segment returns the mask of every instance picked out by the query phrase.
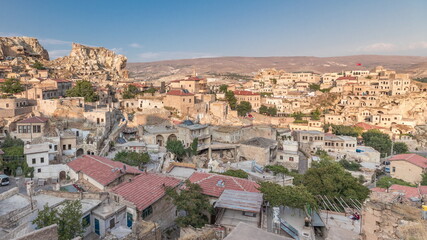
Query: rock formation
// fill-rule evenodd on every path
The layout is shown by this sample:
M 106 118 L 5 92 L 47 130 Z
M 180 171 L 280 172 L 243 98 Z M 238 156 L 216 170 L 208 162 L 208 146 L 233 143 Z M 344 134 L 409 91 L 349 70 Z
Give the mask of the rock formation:
M 31 58 L 39 60 L 49 60 L 49 56 L 47 50 L 42 47 L 39 42 L 36 38 L 26 37 L 0 37 L 0 60 L 4 59 L 7 57 L 11 57 L 15 58 L 16 57 Z
M 71 52 L 69 56 L 67 56 L 53 60 L 47 65 L 53 70 L 53 74 L 59 77 L 72 78 L 79 78 L 94 81 L 103 81 L 108 80 L 113 81 L 125 78 L 128 78 L 128 73 L 125 69 L 127 60 L 125 56 L 116 54 L 112 51 L 102 47 L 91 47 L 79 44 L 73 43 Z

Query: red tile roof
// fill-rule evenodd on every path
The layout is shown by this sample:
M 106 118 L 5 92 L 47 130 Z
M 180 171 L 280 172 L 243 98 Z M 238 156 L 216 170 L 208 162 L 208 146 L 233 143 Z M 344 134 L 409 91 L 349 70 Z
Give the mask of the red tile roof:
M 135 204 L 138 210 L 143 210 L 157 201 L 162 198 L 165 194 L 164 186 L 175 187 L 181 182 L 175 178 L 159 174 L 151 173 L 143 173 L 136 177 L 131 180 L 131 182 L 124 182 L 117 186 L 112 189 L 113 192 L 121 196 L 126 200 Z
M 167 93 L 167 95 L 183 96 L 194 96 L 194 94 L 192 93 L 185 92 L 181 90 L 177 90 L 179 89 L 175 90 L 172 90 Z
M 117 161 L 114 161 L 104 157 L 87 155 L 82 156 L 66 164 L 76 172 L 81 172 L 85 174 L 104 186 L 106 186 L 121 176 L 127 173 L 135 174 L 139 174 L 143 172 L 133 167 L 128 165 Z M 123 171 L 118 170 L 123 169 L 124 164 L 126 167 L 126 173 Z M 116 170 L 113 172 L 114 168 Z
M 347 76 L 343 77 L 340 77 L 335 80 L 357 80 L 357 77 Z
M 389 191 L 391 193 L 396 192 L 403 193 L 406 198 L 418 197 L 418 198 L 420 197 L 419 193 L 418 188 L 394 184 L 395 185 L 390 186 Z
M 17 123 L 43 123 L 48 121 L 48 118 L 43 117 L 39 117 L 35 116 L 36 117 L 31 117 L 20 121 Z
M 419 186 L 419 193 L 422 195 L 426 195 L 427 193 L 427 186 Z
M 365 130 L 380 129 L 385 129 L 385 128 L 369 124 L 362 122 L 360 122 L 354 125 L 356 127 L 360 127 L 364 129 Z
M 373 191 L 371 192 L 385 192 L 388 190 L 385 188 L 376 187 L 369 190 Z
M 391 161 L 406 161 L 411 163 L 422 168 L 427 168 L 427 158 L 424 157 L 416 154 L 398 154 L 400 155 L 395 155 L 388 160 Z
M 241 91 L 237 90 L 233 92 L 235 93 L 233 94 L 238 95 L 259 95 L 258 93 L 254 93 L 250 91 Z
M 253 192 L 261 192 L 258 190 L 259 186 L 256 182 L 250 180 L 234 177 L 210 173 L 194 172 L 189 179 L 190 182 L 199 184 L 202 189 L 204 194 L 215 197 L 219 197 L 225 189 L 236 190 L 240 191 Z M 222 179 L 224 186 L 222 187 L 217 185 Z

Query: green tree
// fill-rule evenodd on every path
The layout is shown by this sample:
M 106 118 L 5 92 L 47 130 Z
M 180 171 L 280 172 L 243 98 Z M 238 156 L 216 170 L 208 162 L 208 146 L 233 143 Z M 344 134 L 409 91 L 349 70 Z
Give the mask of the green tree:
M 385 157 L 389 155 L 391 151 L 391 148 L 392 142 L 388 134 L 383 133 L 376 129 L 373 130 L 369 130 L 366 132 L 362 133 L 363 140 L 366 146 L 369 146 L 373 148 L 381 153 L 381 157 Z
M 36 60 L 32 65 L 32 68 L 34 68 L 38 70 L 44 70 L 46 69 L 42 63 Z
M 99 97 L 96 93 L 90 81 L 84 80 L 79 80 L 74 87 L 68 90 L 67 89 L 66 96 L 69 97 L 84 97 L 84 100 L 88 102 L 93 102 L 98 101 Z
M 427 186 L 427 173 L 423 173 L 425 174 L 422 174 L 422 180 L 420 184 L 423 186 Z
M 320 120 L 321 113 L 319 109 L 317 107 L 316 110 L 312 111 L 310 114 L 312 120 Z
M 400 179 L 389 177 L 391 176 L 385 176 L 383 177 L 382 177 L 377 181 L 376 186 L 382 188 L 388 188 L 392 185 L 397 184 L 397 185 L 410 186 L 414 187 L 415 186 L 410 183 Z
M 54 208 L 49 208 L 46 204 L 43 210 L 39 211 L 38 216 L 34 219 L 32 223 L 36 225 L 38 229 L 54 224 L 58 224 L 58 230 L 59 240 L 67 240 L 72 239 L 79 236 L 82 237 L 84 230 L 84 224 L 81 219 L 82 219 L 82 206 L 79 200 L 73 201 L 65 201 L 63 208 L 59 211 Z
M 16 146 L 24 146 L 24 142 L 20 139 L 19 138 L 15 139 L 13 138 L 9 135 L 7 135 L 4 140 L 3 143 L 0 144 L 0 147 L 3 148 L 11 147 Z
M 227 91 L 225 95 L 225 97 L 232 110 L 235 110 L 237 106 L 237 100 L 235 96 L 233 91 Z
M 369 193 L 369 189 L 359 183 L 358 179 L 353 177 L 349 172 L 345 171 L 343 167 L 339 164 L 333 161 L 326 160 L 322 160 L 317 163 L 313 163 L 313 165 L 304 175 L 303 183 L 307 188 L 313 195 L 324 195 L 328 197 L 339 197 L 354 198 L 363 201 L 368 197 Z
M 133 166 L 141 167 L 142 165 L 147 163 L 150 162 L 150 157 L 148 153 L 147 152 L 141 153 L 135 152 L 121 151 L 117 153 L 114 158 L 114 161 L 117 161 Z
M 189 156 L 192 156 L 197 155 L 198 152 L 197 148 L 198 150 L 198 138 L 194 138 L 190 146 L 187 150 L 187 151 L 189 154 Z
M 342 166 L 346 169 L 352 171 L 359 171 L 361 167 L 361 164 L 360 164 L 356 162 L 350 161 L 343 159 L 339 161 L 340 165 Z
M 261 105 L 259 109 L 259 113 L 262 114 L 268 114 L 268 107 L 264 105 Z
M 124 91 L 122 95 L 123 97 L 123 99 L 131 99 L 135 97 L 136 95 L 140 93 L 139 89 L 136 86 L 132 85 L 128 85 Z
M 341 125 L 325 124 L 324 127 L 323 127 L 325 131 L 328 131 L 331 126 L 333 134 L 338 135 L 350 136 L 357 137 L 361 135 L 363 131 L 363 129 L 359 127 L 349 126 Z
M 264 195 L 264 199 L 270 203 L 270 206 L 286 206 L 295 208 L 304 209 L 304 207 L 308 205 L 313 208 L 317 208 L 317 204 L 316 200 L 312 194 L 308 190 L 305 186 L 281 186 L 277 184 L 269 182 L 259 182 L 260 187 L 259 189 Z
M 54 224 L 58 224 L 59 223 L 58 210 L 57 212 L 56 208 L 50 208 L 47 203 L 44 206 L 43 210 L 39 211 L 37 217 L 31 222 L 36 225 L 38 229 Z
M 148 93 L 153 94 L 158 91 L 157 90 L 157 89 L 152 87 L 144 91 L 144 93 Z
M 177 140 L 168 140 L 166 143 L 166 149 L 170 152 L 174 154 L 176 154 L 175 155 L 179 161 L 181 161 L 183 156 L 185 155 L 186 151 L 186 150 L 183 145 L 181 141 Z
M 291 117 L 295 118 L 294 119 L 294 123 L 298 123 L 307 122 L 303 120 L 304 114 L 301 112 L 295 112 L 291 114 Z
M 248 173 L 243 170 L 239 169 L 238 170 L 234 170 L 230 169 L 231 170 L 228 170 L 222 173 L 219 174 L 229 176 L 240 178 L 247 179 L 249 175 L 248 174 Z
M 197 184 L 191 183 L 188 179 L 185 182 L 185 188 L 178 193 L 175 189 L 166 186 L 166 195 L 173 200 L 174 205 L 176 206 L 178 211 L 183 211 L 185 212 L 184 216 L 180 216 L 176 219 L 176 223 L 181 227 L 194 226 L 192 227 L 198 228 L 202 227 L 208 223 L 208 219 L 207 214 L 212 213 L 212 207 L 207 196 L 202 193 L 202 188 Z
M 19 93 L 25 90 L 18 79 L 8 78 L 10 79 L 6 79 L 1 85 L 0 83 L 0 91 L 7 94 L 14 94 Z
M 271 78 L 270 81 L 273 85 L 276 85 L 277 83 L 277 79 L 273 78 Z
M 241 101 L 243 102 L 239 102 L 241 103 L 237 105 L 236 109 L 239 116 L 246 116 L 247 112 L 248 113 L 252 110 L 252 106 L 251 106 L 250 102 L 245 101 Z
M 396 142 L 395 144 L 394 142 L 393 148 L 394 154 L 397 154 L 408 153 L 408 149 L 409 151 L 407 144 L 402 142 Z
M 310 90 L 313 91 L 320 91 L 320 84 L 310 84 L 309 87 Z
M 219 92 L 223 93 L 227 93 L 228 87 L 229 86 L 225 84 L 221 84 L 223 85 L 220 85 L 219 90 Z
M 277 114 L 277 109 L 274 105 L 274 107 L 269 107 L 267 110 L 267 112 L 269 116 L 276 116 Z
M 264 167 L 265 170 L 270 171 L 275 175 L 280 174 L 288 174 L 291 172 L 288 169 L 281 165 L 268 165 Z

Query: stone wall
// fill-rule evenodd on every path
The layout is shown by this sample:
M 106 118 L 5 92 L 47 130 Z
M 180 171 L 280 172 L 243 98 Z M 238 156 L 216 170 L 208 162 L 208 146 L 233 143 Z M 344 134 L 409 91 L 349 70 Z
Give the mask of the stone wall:
M 48 226 L 34 231 L 23 236 L 15 239 L 16 240 L 54 240 L 58 239 L 58 226 L 55 224 Z

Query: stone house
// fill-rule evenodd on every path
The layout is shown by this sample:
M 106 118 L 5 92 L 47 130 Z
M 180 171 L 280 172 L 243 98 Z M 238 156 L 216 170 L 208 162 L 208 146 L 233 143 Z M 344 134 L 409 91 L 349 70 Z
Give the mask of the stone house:
M 27 114 L 32 112 L 34 104 L 29 101 L 25 98 L 7 98 L 5 99 L 0 99 L 0 115 L 4 118 L 15 117 L 19 115 Z
M 295 131 L 293 132 L 294 138 L 294 140 L 298 142 L 299 144 L 299 149 L 304 152 L 314 154 L 318 150 L 323 150 L 325 143 L 325 133 L 323 132 L 313 130 L 309 130 L 309 131 L 304 130 L 302 131 Z
M 70 178 L 76 181 L 82 181 L 89 184 L 102 191 L 109 189 L 123 182 L 129 181 L 137 175 L 141 174 L 143 172 L 136 168 L 120 162 L 114 161 L 104 157 L 89 155 L 84 155 L 68 163 L 67 164 L 70 170 L 68 174 L 69 174 Z
M 276 160 L 276 164 L 279 164 L 284 166 L 289 169 L 293 169 L 298 170 L 299 166 L 298 144 L 298 142 L 290 140 L 284 140 L 282 144 L 282 149 L 277 152 Z
M 189 77 L 185 79 L 171 81 L 170 86 L 171 89 L 184 89 L 191 93 L 207 93 L 207 83 L 206 79 L 195 76 L 196 77 Z
M 216 142 L 227 143 L 238 143 L 243 140 L 244 140 L 243 135 L 243 131 L 242 127 L 224 126 L 219 126 L 212 128 L 212 141 Z
M 165 187 L 177 188 L 181 181 L 175 178 L 160 174 L 150 173 L 145 172 L 128 181 L 122 183 L 111 189 L 111 193 L 113 196 L 115 201 L 127 205 L 127 226 L 132 228 L 133 222 L 141 220 L 156 222 L 159 226 L 163 230 L 173 225 L 176 217 L 176 208 L 170 199 L 166 198 Z
M 47 131 L 48 123 L 48 118 L 40 117 L 34 116 L 36 117 L 31 117 L 17 122 L 16 125 L 16 131 L 12 133 L 12 136 L 18 138 L 22 139 L 24 141 L 32 141 L 32 139 L 44 136 L 45 132 Z
M 252 109 L 256 111 L 258 111 L 258 110 L 261 105 L 261 97 L 258 93 L 254 93 L 249 91 L 241 91 L 237 90 L 233 92 L 237 100 L 237 104 L 239 104 L 243 101 L 247 101 L 247 102 L 251 103 Z
M 212 137 L 209 125 L 201 124 L 196 124 L 189 120 L 185 120 L 182 124 L 176 125 L 176 127 L 178 131 L 178 139 L 182 141 L 184 146 L 184 147 L 188 147 L 192 144 L 193 140 L 193 139 L 198 138 L 198 144 L 199 146 L 204 145 L 208 145 L 211 143 L 211 139 Z
M 180 90 L 172 90 L 167 93 L 165 98 L 164 99 L 164 107 L 172 108 L 177 110 L 180 114 L 185 115 L 189 115 L 194 112 L 195 107 L 195 103 L 196 99 L 194 94 L 189 92 L 186 90 L 178 89 Z
M 422 174 L 426 173 L 427 165 L 427 158 L 421 156 L 416 154 L 398 154 L 400 155 L 395 155 L 388 159 L 390 162 L 390 173 L 391 177 L 401 179 L 410 183 L 415 184 L 421 182 L 422 178 Z
M 325 144 L 323 149 L 328 152 L 342 153 L 351 152 L 355 152 L 356 150 L 357 144 L 357 140 L 355 137 L 347 136 L 339 136 L 329 133 L 325 133 L 324 138 L 324 140 Z
M 242 142 L 237 150 L 238 157 L 239 161 L 248 160 L 255 160 L 257 164 L 263 166 L 268 165 L 276 159 L 278 146 L 277 141 L 275 140 L 260 137 L 256 137 Z
M 144 133 L 142 137 L 142 139 L 146 144 L 157 145 L 161 147 L 165 146 L 167 141 L 170 140 L 177 140 L 178 138 L 178 131 L 174 126 L 167 123 L 165 124 L 153 125 L 148 126 L 144 126 Z

